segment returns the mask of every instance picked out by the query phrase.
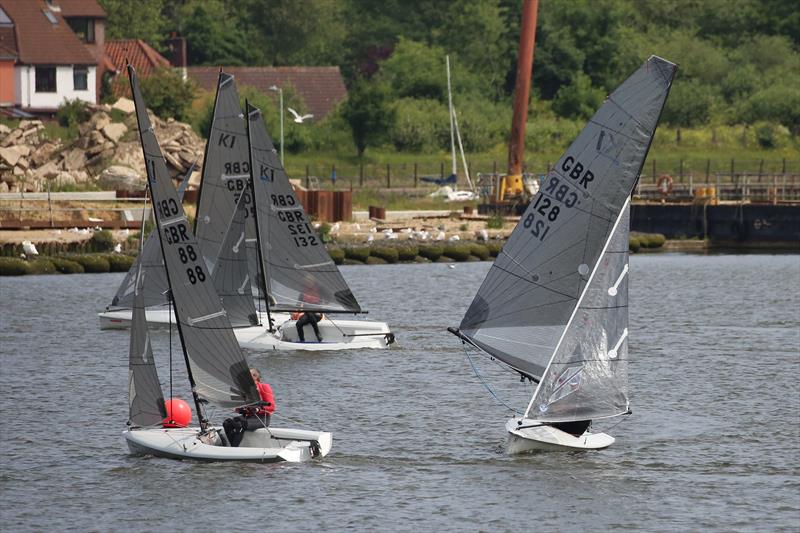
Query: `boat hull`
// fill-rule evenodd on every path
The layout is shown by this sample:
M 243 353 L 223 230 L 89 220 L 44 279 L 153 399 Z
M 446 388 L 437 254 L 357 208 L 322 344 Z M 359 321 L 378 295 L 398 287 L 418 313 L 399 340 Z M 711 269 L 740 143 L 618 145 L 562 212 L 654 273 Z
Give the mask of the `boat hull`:
M 307 342 L 299 342 L 295 320 L 285 320 L 275 331 L 271 332 L 262 327 L 233 329 L 241 347 L 254 351 L 286 350 L 329 351 L 353 349 L 385 349 L 394 342 L 394 336 L 385 322 L 360 320 L 332 320 L 326 318 L 318 323 L 322 342 L 317 342 L 312 327 L 306 326 L 304 330 Z
M 588 431 L 578 437 L 533 419 L 513 418 L 506 423 L 506 429 L 508 433 L 507 454 L 517 454 L 536 451 L 559 451 L 596 450 L 606 448 L 615 442 L 614 438 L 604 433 L 592 433 Z
M 226 446 L 221 439 L 200 439 L 199 428 L 193 428 L 137 428 L 124 431 L 123 435 L 131 452 L 137 455 L 151 455 L 164 458 L 213 462 L 232 461 L 255 462 L 302 462 L 324 457 L 330 452 L 332 445 L 332 433 L 282 428 L 263 428 L 250 432 L 246 432 L 239 447 Z M 222 432 L 221 428 L 212 428 L 212 432 L 218 431 Z

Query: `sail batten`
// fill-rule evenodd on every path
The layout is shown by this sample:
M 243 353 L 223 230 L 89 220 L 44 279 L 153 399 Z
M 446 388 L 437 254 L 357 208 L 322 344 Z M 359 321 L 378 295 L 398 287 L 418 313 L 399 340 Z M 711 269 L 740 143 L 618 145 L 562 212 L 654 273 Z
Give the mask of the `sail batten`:
M 635 184 L 652 140 L 676 66 L 654 55 L 610 95 L 543 181 L 539 193 L 533 198 L 486 277 L 461 323 L 459 330 L 487 352 L 513 367 L 537 378 L 542 377 L 565 332 L 574 311 L 622 209 Z
M 148 185 L 151 193 L 164 262 L 192 390 L 198 409 L 204 401 L 223 407 L 233 407 L 258 401 L 259 397 L 255 384 L 250 376 L 248 364 L 232 332 L 230 323 L 214 288 L 211 276 L 193 232 L 189 225 L 163 159 L 160 155 L 160 147 L 152 130 L 133 67 L 128 68 L 147 172 Z M 205 317 L 201 328 L 189 322 L 188 317 Z M 172 225 L 165 225 L 164 220 L 180 220 Z

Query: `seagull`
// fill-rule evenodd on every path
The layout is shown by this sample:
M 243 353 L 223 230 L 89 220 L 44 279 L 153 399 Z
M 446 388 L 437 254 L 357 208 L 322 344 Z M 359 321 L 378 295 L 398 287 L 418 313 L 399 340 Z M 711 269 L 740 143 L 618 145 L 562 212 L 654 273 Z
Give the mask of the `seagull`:
M 453 264 L 448 264 L 448 268 L 453 269 L 457 267 Z
M 22 244 L 23 250 L 26 255 L 30 255 L 34 256 L 39 254 L 34 244 L 30 241 L 26 241 L 28 240 L 22 242 Z
M 289 107 L 288 106 L 288 110 L 294 117 L 294 122 L 298 123 L 302 123 L 307 119 L 313 118 L 314 114 L 306 114 L 301 116 L 298 112 L 293 109 Z
M 121 253 L 122 251 L 121 243 L 117 243 L 114 247 L 114 249 L 113 249 L 115 253 Z

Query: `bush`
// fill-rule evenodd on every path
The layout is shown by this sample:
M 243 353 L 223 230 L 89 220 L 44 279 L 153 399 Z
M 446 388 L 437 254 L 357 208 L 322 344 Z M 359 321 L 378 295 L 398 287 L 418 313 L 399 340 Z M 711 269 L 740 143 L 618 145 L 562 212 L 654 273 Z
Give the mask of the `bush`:
M 409 245 L 402 245 L 397 248 L 398 256 L 398 261 L 414 261 L 419 253 L 419 247 L 415 245 Z
M 444 251 L 443 247 L 439 245 L 429 245 L 425 246 L 421 246 L 419 249 L 419 255 L 431 261 L 435 261 L 441 257 Z
M 86 273 L 102 273 L 110 271 L 110 265 L 108 260 L 101 255 L 77 255 L 75 256 L 71 256 L 69 259 L 73 260 L 81 265 Z
M 486 224 L 488 229 L 503 229 L 505 221 L 503 217 L 500 213 L 495 213 L 488 219 Z
M 53 262 L 49 258 L 39 257 L 29 262 L 29 274 L 56 274 L 56 269 Z
M 320 237 L 323 243 L 331 242 L 332 238 L 330 233 L 332 228 L 331 224 L 326 223 L 322 223 L 317 230 Z
M 99 252 L 106 252 L 112 250 L 115 244 L 113 234 L 108 230 L 102 230 L 94 233 L 91 239 L 91 244 L 90 246 L 91 250 Z
M 109 262 L 111 272 L 126 272 L 130 269 L 136 259 L 132 256 L 121 254 L 108 254 L 104 256 Z
M 162 119 L 172 118 L 185 122 L 188 118 L 190 105 L 194 98 L 196 90 L 196 84 L 191 80 L 184 81 L 180 74 L 168 68 L 161 68 L 148 76 L 140 79 L 142 94 L 150 110 Z
M 28 274 L 30 271 L 30 267 L 28 263 L 20 258 L 10 257 L 0 257 L 0 276 L 16 276 Z
M 638 240 L 640 248 L 646 248 L 653 249 L 662 247 L 666 240 L 664 235 L 656 233 L 648 233 L 632 232 L 630 238 Z
M 65 99 L 64 103 L 59 107 L 56 113 L 57 120 L 60 126 L 70 129 L 77 128 L 78 125 L 89 120 L 91 114 L 88 108 L 88 104 L 84 101 L 76 98 L 72 100 Z
M 445 246 L 443 251 L 443 255 L 452 259 L 456 261 L 467 261 L 471 254 L 469 245 L 461 244 L 450 244 Z
M 482 261 L 485 261 L 489 259 L 491 254 L 488 247 L 484 245 L 477 243 L 470 243 L 469 246 L 470 254 L 476 257 Z
M 74 261 L 63 258 L 57 257 L 51 257 L 50 260 L 54 266 L 57 272 L 65 274 L 69 274 L 84 273 L 85 271 L 82 265 Z
M 345 251 L 339 248 L 336 248 L 328 250 L 329 254 L 333 260 L 336 265 L 340 265 L 343 264 L 345 257 Z
M 634 253 L 639 251 L 641 247 L 641 243 L 638 238 L 634 237 L 629 237 L 629 250 Z
M 504 246 L 505 242 L 500 242 L 496 241 L 494 242 L 489 242 L 485 245 L 489 252 L 492 257 L 497 257 Z
M 388 263 L 397 263 L 399 256 L 398 250 L 393 247 L 379 246 L 381 247 L 376 247 L 371 250 L 371 257 L 376 257 L 382 259 Z
M 370 247 L 349 247 L 345 249 L 345 257 L 348 259 L 365 262 L 370 255 Z

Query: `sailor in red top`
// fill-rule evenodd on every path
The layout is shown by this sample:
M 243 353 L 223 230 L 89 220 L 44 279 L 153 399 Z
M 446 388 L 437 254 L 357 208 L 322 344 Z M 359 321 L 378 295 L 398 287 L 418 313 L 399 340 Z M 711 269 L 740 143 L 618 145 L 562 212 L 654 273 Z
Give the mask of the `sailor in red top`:
M 253 406 L 237 409 L 240 415 L 235 417 L 226 419 L 223 424 L 223 426 L 229 445 L 233 447 L 238 447 L 242 440 L 245 431 L 254 431 L 260 428 L 265 428 L 269 426 L 271 415 L 275 410 L 275 405 L 273 392 L 269 384 L 261 381 L 261 374 L 256 368 L 250 368 L 250 373 L 257 387 L 259 394 L 262 403 L 255 408 Z

